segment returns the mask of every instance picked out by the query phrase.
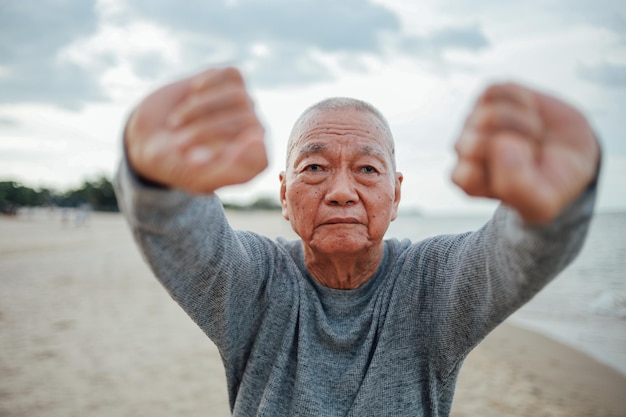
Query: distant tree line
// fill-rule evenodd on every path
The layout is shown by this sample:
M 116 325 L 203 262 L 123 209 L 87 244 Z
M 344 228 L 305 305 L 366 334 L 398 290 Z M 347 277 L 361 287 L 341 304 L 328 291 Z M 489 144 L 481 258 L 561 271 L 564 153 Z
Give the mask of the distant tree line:
M 19 208 L 24 207 L 52 206 L 56 207 L 73 208 L 89 205 L 92 210 L 115 212 L 119 211 L 117 201 L 111 181 L 104 176 L 94 181 L 85 181 L 80 187 L 63 192 L 59 192 L 46 188 L 34 189 L 13 181 L 0 181 L 0 213 L 15 214 Z M 276 199 L 266 196 L 260 196 L 251 203 L 243 205 L 234 203 L 224 202 L 224 207 L 228 209 L 241 210 L 280 210 L 280 204 Z
M 107 211 L 114 212 L 119 210 L 112 184 L 106 177 L 101 177 L 94 181 L 85 181 L 80 187 L 62 192 L 58 192 L 47 188 L 35 189 L 25 186 L 13 181 L 0 181 L 0 212 L 8 214 L 14 214 L 21 207 L 49 206 L 64 207 L 77 207 L 89 205 L 91 209 L 99 211 Z
M 255 200 L 248 204 L 243 205 L 231 202 L 223 202 L 224 208 L 234 210 L 280 210 L 281 208 L 280 203 L 275 199 L 271 197 L 267 196 L 260 196 Z

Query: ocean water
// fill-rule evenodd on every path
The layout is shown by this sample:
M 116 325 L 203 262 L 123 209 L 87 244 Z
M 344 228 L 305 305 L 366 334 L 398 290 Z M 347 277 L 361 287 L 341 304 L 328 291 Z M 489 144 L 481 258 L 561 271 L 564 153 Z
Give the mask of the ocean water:
M 626 375 L 626 212 L 620 213 L 600 213 L 594 217 L 585 245 L 576 260 L 538 295 L 508 319 L 513 324 L 533 330 L 580 350 Z M 414 241 L 438 234 L 463 232 L 476 229 L 485 223 L 489 216 L 455 217 L 438 217 L 401 214 L 388 230 L 387 237 L 408 238 Z

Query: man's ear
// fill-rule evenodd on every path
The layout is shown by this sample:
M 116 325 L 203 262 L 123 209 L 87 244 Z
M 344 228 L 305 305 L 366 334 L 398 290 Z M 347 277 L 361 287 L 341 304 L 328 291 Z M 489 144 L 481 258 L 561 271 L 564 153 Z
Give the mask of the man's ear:
M 283 170 L 279 175 L 279 179 L 281 184 L 280 187 L 280 201 L 282 210 L 282 214 L 285 219 L 285 220 L 290 221 L 289 217 L 287 204 L 286 193 L 286 174 Z
M 396 172 L 395 176 L 394 187 L 394 196 L 393 207 L 391 215 L 391 221 L 394 221 L 397 217 L 398 213 L 398 209 L 401 198 L 401 186 L 403 179 L 403 174 L 400 172 Z

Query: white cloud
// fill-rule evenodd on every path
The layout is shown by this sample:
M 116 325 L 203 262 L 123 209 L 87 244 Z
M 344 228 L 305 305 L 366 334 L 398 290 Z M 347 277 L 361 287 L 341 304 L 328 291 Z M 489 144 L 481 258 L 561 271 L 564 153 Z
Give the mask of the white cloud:
M 72 184 L 97 172 L 111 173 L 119 156 L 121 126 L 134 103 L 159 84 L 216 63 L 242 67 L 268 131 L 271 167 L 251 184 L 222 190 L 223 196 L 245 198 L 257 192 L 274 195 L 278 188 L 277 174 L 283 167 L 286 141 L 291 125 L 303 109 L 314 102 L 332 95 L 354 96 L 372 102 L 386 114 L 396 135 L 399 167 L 405 174 L 403 205 L 438 211 L 449 209 L 489 210 L 494 203 L 468 199 L 447 179 L 454 156 L 451 146 L 465 115 L 479 90 L 493 79 L 516 79 L 554 92 L 581 107 L 591 119 L 603 140 L 607 159 L 600 205 L 626 207 L 626 196 L 614 190 L 624 186 L 620 169 L 626 149 L 622 139 L 626 134 L 621 111 L 626 105 L 626 90 L 619 78 L 626 60 L 623 13 L 614 12 L 616 3 L 604 0 L 596 10 L 578 2 L 558 1 L 539 14 L 537 1 L 524 4 L 393 0 L 370 3 L 363 1 L 317 3 L 277 2 L 261 11 L 257 2 L 239 1 L 215 8 L 215 2 L 202 2 L 193 7 L 173 0 L 99 0 L 93 5 L 68 2 L 62 17 L 49 16 L 53 1 L 46 0 L 35 10 L 16 8 L 24 27 L 6 26 L 0 68 L 0 148 L 3 153 L 0 174 L 32 183 Z M 52 37 L 43 41 L 27 26 L 44 21 Z M 31 47 L 30 59 L 13 60 L 17 50 Z M 25 30 L 33 36 L 14 37 Z
M 78 39 L 65 47 L 60 53 L 63 58 L 81 67 L 87 72 L 98 74 L 98 82 L 111 100 L 127 100 L 145 92 L 148 87 L 155 84 L 155 80 L 162 81 L 181 67 L 182 61 L 179 42 L 175 36 L 167 30 L 152 23 L 138 21 L 125 26 L 116 26 L 108 24 L 102 25 L 99 31 L 90 37 Z M 145 77 L 146 71 L 151 76 Z

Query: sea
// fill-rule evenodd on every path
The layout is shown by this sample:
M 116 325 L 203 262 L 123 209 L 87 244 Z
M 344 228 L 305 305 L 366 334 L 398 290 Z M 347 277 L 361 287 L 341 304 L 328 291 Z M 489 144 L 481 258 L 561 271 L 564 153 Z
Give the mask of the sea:
M 626 375 L 626 212 L 613 213 L 597 213 L 593 219 L 584 247 L 574 262 L 528 303 L 508 319 L 510 323 L 542 334 L 579 350 Z M 479 228 L 488 220 L 489 215 L 453 216 L 441 216 L 401 213 L 390 226 L 386 237 L 408 238 L 415 242 L 434 235 L 465 232 Z

